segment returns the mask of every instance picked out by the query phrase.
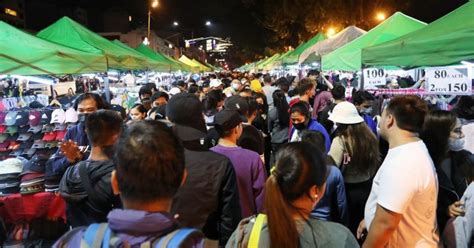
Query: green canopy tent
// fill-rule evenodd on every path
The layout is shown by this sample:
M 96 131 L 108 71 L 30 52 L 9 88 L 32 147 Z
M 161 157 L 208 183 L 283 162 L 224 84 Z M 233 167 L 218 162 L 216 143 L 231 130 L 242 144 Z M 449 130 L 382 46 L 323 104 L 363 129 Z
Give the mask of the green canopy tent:
M 264 64 L 262 69 L 267 71 L 272 70 L 281 65 L 280 59 L 281 59 L 284 54 L 277 54 L 277 56 L 272 59 L 273 60 L 268 61 Z
M 149 68 L 156 71 L 166 72 L 171 71 L 171 64 L 170 62 L 166 60 L 162 61 L 153 60 L 150 58 L 144 55 L 132 48 L 118 40 L 114 40 L 113 43 L 125 49 L 126 49 L 137 56 L 143 57 L 144 60 L 147 60 L 147 64 L 151 65 L 153 67 Z
M 305 43 L 301 44 L 296 48 L 290 52 L 286 54 L 285 55 L 285 56 L 281 58 L 281 61 L 283 65 L 292 65 L 297 64 L 299 60 L 301 55 L 309 48 L 317 43 L 326 39 L 327 38 L 325 34 L 321 32 L 319 32 L 319 33 Z
M 154 66 L 147 64 L 147 60 L 135 54 L 124 48 L 117 45 L 95 33 L 89 30 L 73 20 L 67 17 L 63 17 L 48 27 L 44 29 L 37 34 L 37 37 L 65 46 L 77 49 L 85 52 L 97 54 L 105 54 L 107 60 L 108 68 L 128 70 L 140 69 L 144 69 Z
M 192 60 L 195 64 L 200 65 L 198 66 L 204 70 L 202 71 L 209 72 L 213 70 L 213 69 L 196 60 L 197 59 L 192 59 Z
M 387 41 L 393 40 L 399 37 L 420 29 L 426 26 L 426 23 L 419 21 L 400 12 L 398 12 L 365 34 L 330 53 L 322 57 L 322 70 L 333 70 L 356 71 L 362 69 L 361 53 L 362 49 L 370 46 L 380 44 Z
M 272 56 L 264 60 L 256 65 L 255 68 L 258 70 L 263 70 L 265 67 L 266 66 L 272 62 L 277 59 L 282 55 L 278 53 L 277 53 Z
M 165 63 L 170 63 L 171 69 L 173 71 L 180 71 L 178 70 L 185 71 L 191 71 L 193 70 L 189 66 L 163 54 L 154 51 L 149 47 L 143 44 L 140 44 L 135 50 L 148 57 L 154 60 L 159 61 Z
M 362 50 L 362 60 L 364 65 L 369 66 L 395 66 L 403 68 L 411 68 L 427 66 L 440 66 L 456 64 L 464 60 L 474 60 L 474 0 L 469 2 L 441 18 L 433 22 L 424 28 L 408 34 L 397 39 L 379 45 L 366 48 Z
M 4 22 L 0 21 L 0 74 L 33 75 L 73 74 L 103 72 L 107 70 L 107 65 L 105 56 L 101 54 L 88 53 L 49 42 L 19 30 L 12 26 Z
M 330 53 L 335 50 L 363 35 L 367 32 L 355 26 L 349 26 L 329 38 L 319 42 L 306 49 L 299 57 L 298 64 L 308 64 L 316 62 L 321 63 L 321 57 L 325 55 Z

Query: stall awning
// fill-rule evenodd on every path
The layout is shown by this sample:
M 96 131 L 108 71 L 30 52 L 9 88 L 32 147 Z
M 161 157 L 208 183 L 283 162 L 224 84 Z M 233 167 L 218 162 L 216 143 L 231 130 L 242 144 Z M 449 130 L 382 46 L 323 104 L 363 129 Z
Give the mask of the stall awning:
M 456 64 L 464 60 L 474 60 L 474 1 L 471 1 L 443 17 L 433 22 L 424 28 L 408 34 L 392 41 L 363 49 L 362 54 L 363 63 L 368 66 L 395 66 L 405 68 L 411 68 L 427 66 L 440 66 Z
M 4 22 L 0 21 L 0 74 L 34 75 L 57 74 L 73 74 L 88 73 L 103 72 L 107 70 L 106 59 L 104 55 L 100 53 L 89 53 L 63 46 L 41 39 L 17 29 Z
M 356 71 L 361 69 L 362 65 L 361 52 L 363 48 L 383 43 L 395 39 L 404 35 L 420 29 L 426 26 L 426 23 L 419 21 L 400 12 L 398 12 L 365 34 L 340 48 L 322 57 L 322 70 L 333 70 Z

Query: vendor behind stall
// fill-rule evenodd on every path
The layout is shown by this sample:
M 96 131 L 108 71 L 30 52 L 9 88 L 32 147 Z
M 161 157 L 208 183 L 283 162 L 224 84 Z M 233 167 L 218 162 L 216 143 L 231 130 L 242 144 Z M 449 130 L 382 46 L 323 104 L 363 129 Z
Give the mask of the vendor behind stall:
M 73 127 L 69 128 L 58 150 L 50 159 L 48 163 L 52 163 L 52 167 L 53 173 L 57 175 L 60 179 L 69 166 L 74 164 L 87 158 L 90 151 L 88 139 L 85 130 L 85 126 L 84 124 L 88 114 L 95 112 L 100 109 L 105 109 L 105 103 L 99 95 L 92 93 L 84 93 L 77 98 L 74 106 L 79 116 L 79 123 Z

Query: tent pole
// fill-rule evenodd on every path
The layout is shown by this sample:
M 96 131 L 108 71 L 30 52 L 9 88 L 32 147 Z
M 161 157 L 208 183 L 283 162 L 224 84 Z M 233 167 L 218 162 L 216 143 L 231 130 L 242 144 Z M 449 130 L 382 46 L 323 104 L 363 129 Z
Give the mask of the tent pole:
M 108 74 L 109 65 L 108 56 L 106 56 L 107 70 L 105 73 L 104 82 L 105 94 L 107 103 L 110 103 L 110 88 Z
M 364 69 L 367 67 L 363 64 L 361 68 L 361 77 L 360 90 L 364 90 L 365 83 L 364 80 L 365 82 L 364 75 Z
M 149 72 L 147 69 L 145 72 L 145 84 L 148 84 L 149 78 Z

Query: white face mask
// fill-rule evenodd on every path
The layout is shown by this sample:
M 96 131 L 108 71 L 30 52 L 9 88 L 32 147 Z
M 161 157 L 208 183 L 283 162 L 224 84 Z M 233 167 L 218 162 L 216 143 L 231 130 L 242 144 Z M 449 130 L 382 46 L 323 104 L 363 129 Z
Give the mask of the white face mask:
M 464 149 L 465 139 L 466 138 L 462 138 L 458 139 L 449 138 L 449 149 L 452 151 L 460 151 Z
M 240 89 L 240 85 L 238 84 L 234 84 L 236 83 L 232 84 L 232 88 L 235 90 L 239 90 Z

